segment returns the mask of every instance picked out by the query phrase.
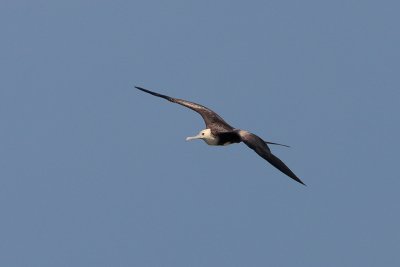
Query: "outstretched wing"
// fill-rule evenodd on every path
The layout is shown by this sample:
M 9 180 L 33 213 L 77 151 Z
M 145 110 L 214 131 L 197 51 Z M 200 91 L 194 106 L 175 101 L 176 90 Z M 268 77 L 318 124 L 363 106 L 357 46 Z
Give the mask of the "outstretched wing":
M 159 94 L 143 88 L 135 86 L 137 89 L 155 96 L 163 98 L 171 102 L 179 104 L 193 110 L 201 115 L 205 123 L 207 128 L 210 128 L 213 133 L 213 130 L 220 131 L 232 131 L 234 128 L 227 123 L 216 113 L 208 108 L 196 103 L 188 101 L 181 99 L 173 98 L 165 95 Z
M 282 172 L 288 176 L 301 184 L 305 185 L 279 158 L 273 155 L 266 143 L 266 142 L 256 135 L 246 131 L 241 130 L 239 133 L 243 142 L 260 156 L 266 160 L 275 167 Z

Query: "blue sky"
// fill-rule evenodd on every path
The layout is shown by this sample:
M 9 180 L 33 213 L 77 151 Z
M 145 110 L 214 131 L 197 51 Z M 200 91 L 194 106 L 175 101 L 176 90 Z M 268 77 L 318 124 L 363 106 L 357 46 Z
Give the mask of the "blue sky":
M 367 266 L 400 266 L 400 233 L 398 153 L 400 101 L 399 2 L 393 1 L 171 1 L 0 1 L 0 124 L 0 266 Z M 134 84 L 169 95 L 201 103 L 216 111 L 233 126 L 251 131 L 268 140 L 291 145 L 291 149 L 276 146 L 271 148 L 308 186 L 301 186 L 275 169 L 242 144 L 225 147 L 209 147 L 202 141 L 185 142 L 185 137 L 193 135 L 205 127 L 201 117 L 191 111 L 135 90 Z

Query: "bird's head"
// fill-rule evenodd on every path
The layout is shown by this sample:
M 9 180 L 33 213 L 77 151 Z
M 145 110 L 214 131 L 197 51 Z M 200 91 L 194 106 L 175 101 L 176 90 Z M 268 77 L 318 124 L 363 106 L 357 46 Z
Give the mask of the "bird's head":
M 216 139 L 212 134 L 210 129 L 204 129 L 198 133 L 198 135 L 192 137 L 188 137 L 187 136 L 186 141 L 188 141 L 196 139 L 203 139 L 207 144 L 211 144 L 212 146 L 216 140 Z

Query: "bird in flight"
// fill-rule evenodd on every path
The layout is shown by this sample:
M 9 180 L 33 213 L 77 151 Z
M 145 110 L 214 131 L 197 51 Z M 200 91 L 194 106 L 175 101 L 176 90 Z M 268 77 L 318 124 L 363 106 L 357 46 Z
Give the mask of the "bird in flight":
M 206 107 L 196 103 L 163 95 L 143 88 L 135 86 L 135 88 L 147 93 L 167 100 L 173 103 L 179 104 L 193 110 L 201 115 L 206 125 L 206 129 L 200 131 L 198 135 L 186 138 L 187 141 L 197 139 L 203 139 L 208 145 L 221 146 L 243 142 L 260 156 L 276 168 L 294 180 L 304 185 L 305 185 L 280 159 L 273 154 L 268 146 L 268 144 L 285 146 L 288 147 L 287 145 L 266 141 L 254 134 L 244 130 L 234 128 L 222 119 L 218 114 Z

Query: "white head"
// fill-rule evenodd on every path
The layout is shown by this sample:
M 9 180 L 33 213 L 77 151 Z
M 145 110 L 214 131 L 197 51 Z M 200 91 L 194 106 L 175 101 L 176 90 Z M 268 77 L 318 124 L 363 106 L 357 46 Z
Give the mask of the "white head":
M 200 131 L 198 135 L 192 137 L 188 137 L 187 136 L 186 141 L 188 141 L 196 139 L 200 139 L 204 140 L 207 144 L 212 145 L 216 145 L 218 140 L 213 136 L 210 129 L 205 129 L 201 131 Z

